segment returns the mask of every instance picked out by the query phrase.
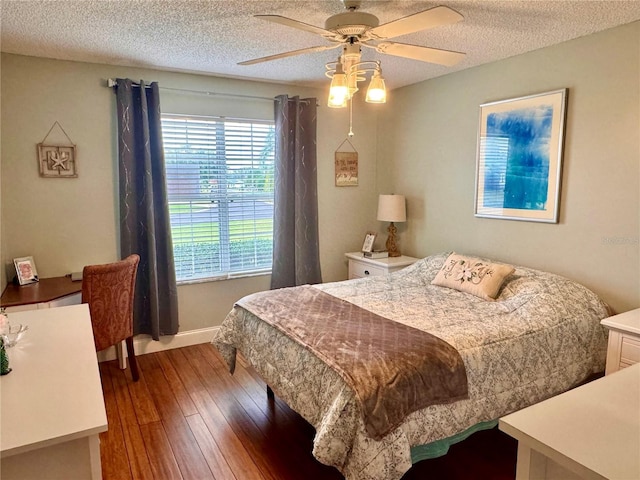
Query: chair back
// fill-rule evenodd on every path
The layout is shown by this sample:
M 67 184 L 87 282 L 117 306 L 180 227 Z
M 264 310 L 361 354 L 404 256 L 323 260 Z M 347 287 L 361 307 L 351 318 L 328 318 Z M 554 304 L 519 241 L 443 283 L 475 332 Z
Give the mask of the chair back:
M 123 260 L 109 264 L 85 266 L 83 270 L 82 287 L 82 302 L 89 305 L 95 344 L 97 352 L 118 343 L 133 335 L 133 307 L 137 269 L 140 258 L 137 254 L 133 254 Z

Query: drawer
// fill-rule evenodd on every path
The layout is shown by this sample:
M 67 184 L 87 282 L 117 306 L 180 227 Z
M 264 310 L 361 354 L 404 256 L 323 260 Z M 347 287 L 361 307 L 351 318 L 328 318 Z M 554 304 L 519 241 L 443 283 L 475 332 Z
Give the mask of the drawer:
M 637 337 L 633 337 L 623 334 L 621 344 L 621 352 L 620 359 L 622 363 L 631 364 L 640 362 L 640 339 Z
M 373 266 L 362 262 L 351 260 L 349 263 L 349 278 L 361 278 L 369 276 L 383 275 L 387 273 L 386 269 L 377 266 Z
M 622 361 L 619 365 L 618 371 L 619 370 L 632 366 L 632 364 L 623 362 Z

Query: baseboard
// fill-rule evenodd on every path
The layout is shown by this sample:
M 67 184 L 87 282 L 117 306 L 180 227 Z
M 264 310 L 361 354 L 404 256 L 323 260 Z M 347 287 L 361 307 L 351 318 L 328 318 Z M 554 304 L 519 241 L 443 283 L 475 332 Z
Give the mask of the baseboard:
M 148 335 L 139 335 L 134 338 L 134 349 L 137 356 L 177 348 L 205 343 L 209 343 L 219 328 L 219 326 L 210 327 L 182 332 L 171 336 L 161 336 L 159 341 L 155 341 Z M 116 353 L 116 347 L 111 347 L 98 353 L 98 359 L 100 362 L 114 360 L 117 358 Z

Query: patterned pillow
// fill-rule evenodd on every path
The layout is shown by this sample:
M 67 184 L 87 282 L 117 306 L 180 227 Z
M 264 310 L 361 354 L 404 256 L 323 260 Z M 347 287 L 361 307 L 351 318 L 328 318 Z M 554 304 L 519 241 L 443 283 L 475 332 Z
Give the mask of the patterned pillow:
M 491 263 L 478 258 L 459 255 L 453 252 L 446 260 L 431 284 L 450 288 L 475 295 L 486 300 L 494 301 L 504 281 L 515 269 L 510 265 Z

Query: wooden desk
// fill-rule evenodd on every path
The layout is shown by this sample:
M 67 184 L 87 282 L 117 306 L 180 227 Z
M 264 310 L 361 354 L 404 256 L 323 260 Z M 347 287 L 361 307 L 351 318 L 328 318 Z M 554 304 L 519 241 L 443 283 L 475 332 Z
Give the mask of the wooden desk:
M 640 364 L 636 364 L 547 400 L 501 418 L 499 422 L 500 429 L 518 440 L 518 454 L 516 480 L 553 479 L 571 480 L 575 479 L 620 480 L 640 479 Z
M 10 318 L 12 323 L 24 323 L 30 328 L 17 345 L 7 349 L 12 372 L 0 378 L 0 464 L 3 480 L 101 479 L 99 433 L 107 430 L 107 419 L 88 307 L 83 304 L 65 307 L 14 313 Z
M 13 284 L 7 285 L 0 299 L 0 306 L 6 308 L 8 313 L 39 308 L 46 308 L 76 304 L 80 303 L 81 298 L 82 282 L 80 281 L 73 282 L 70 277 L 64 276 L 65 277 L 44 278 L 35 283 L 21 286 Z

